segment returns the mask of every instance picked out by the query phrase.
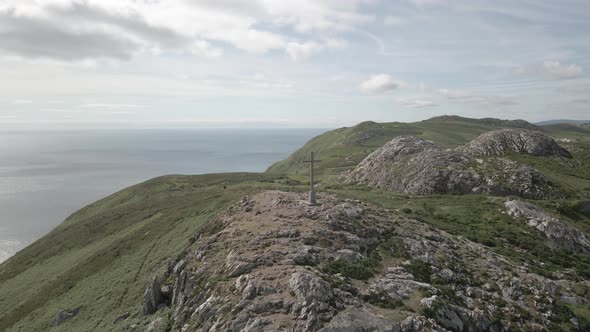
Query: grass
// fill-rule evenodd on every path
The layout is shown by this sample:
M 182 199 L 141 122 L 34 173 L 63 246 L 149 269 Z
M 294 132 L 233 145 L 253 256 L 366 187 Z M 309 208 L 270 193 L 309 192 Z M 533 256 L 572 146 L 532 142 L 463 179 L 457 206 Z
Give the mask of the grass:
M 537 128 L 527 123 L 492 119 L 475 120 L 457 117 L 440 117 L 416 123 L 384 123 L 365 122 L 353 127 L 334 130 L 314 138 L 289 158 L 270 167 L 266 174 L 237 173 L 190 176 L 175 175 L 156 178 L 126 189 L 81 209 L 48 234 L 0 265 L 0 331 L 49 331 L 52 318 L 58 311 L 81 307 L 80 314 L 51 331 L 123 331 L 132 323 L 139 324 L 142 331 L 152 318 L 140 315 L 144 287 L 152 275 L 159 274 L 167 263 L 182 254 L 190 238 L 230 204 L 264 189 L 307 191 L 307 167 L 302 162 L 313 150 L 322 161 L 318 167 L 321 190 L 376 204 L 389 209 L 400 211 L 401 215 L 420 220 L 434 227 L 485 245 L 517 262 L 527 262 L 535 272 L 545 275 L 567 268 L 577 271 L 581 281 L 590 277 L 590 256 L 550 249 L 543 234 L 522 222 L 505 215 L 504 198 L 484 196 L 455 196 L 451 195 L 411 196 L 357 186 L 344 185 L 333 180 L 337 174 L 353 167 L 367 155 L 398 135 L 415 135 L 448 147 L 462 145 L 483 132 L 504 127 L 527 127 L 542 130 L 551 135 L 577 140 L 566 144 L 575 157 L 568 161 L 519 155 L 508 157 L 535 166 L 572 195 L 572 199 L 535 202 L 583 230 L 590 232 L 590 217 L 585 200 L 590 197 L 590 130 L 575 126 L 549 126 Z M 394 236 L 372 250 L 370 256 L 354 264 L 339 260 L 320 265 L 327 275 L 341 274 L 352 279 L 366 280 L 381 269 L 383 259 L 405 260 L 410 258 L 402 241 Z M 419 280 L 429 282 L 431 273 L 430 266 L 419 260 L 410 260 L 409 270 Z M 396 308 L 401 304 L 381 294 L 370 294 L 367 301 L 384 308 Z M 588 305 L 562 308 L 564 319 L 574 313 L 581 317 L 590 317 Z M 114 325 L 115 318 L 126 312 L 132 314 L 127 321 Z M 589 298 L 588 289 L 580 289 L 576 291 Z M 159 313 L 167 322 L 170 310 Z M 447 301 L 454 301 L 449 290 Z
M 145 323 L 146 318 L 139 315 L 144 289 L 150 277 L 160 271 L 168 260 L 177 256 L 186 248 L 189 238 L 214 215 L 242 197 L 273 185 L 273 179 L 268 175 L 238 173 L 195 176 L 170 176 L 157 178 L 124 190 L 80 210 L 47 235 L 0 265 L 0 331 L 36 331 L 47 330 L 54 315 L 59 311 L 81 306 L 80 314 L 51 331 L 62 331 L 121 330 L 125 323 L 113 325 L 114 318 L 125 312 L 133 313 L 129 320 Z
M 538 273 L 549 276 L 555 271 L 572 268 L 576 271 L 581 278 L 590 277 L 590 256 L 576 253 L 565 250 L 551 249 L 544 234 L 529 226 L 524 222 L 515 220 L 506 214 L 504 204 L 508 198 L 478 195 L 443 195 L 413 196 L 395 193 L 359 186 L 341 186 L 328 191 L 347 197 L 373 203 L 388 209 L 397 210 L 409 217 L 429 224 L 436 228 L 487 246 L 498 253 L 505 255 L 518 262 L 526 262 Z M 549 201 L 544 201 L 550 211 L 559 212 L 551 210 Z M 551 201 L 555 204 L 564 201 Z
M 372 251 L 370 255 L 355 263 L 351 263 L 343 259 L 339 259 L 329 262 L 323 267 L 322 272 L 330 275 L 339 274 L 353 279 L 362 280 L 367 280 L 375 275 L 375 274 L 381 266 L 381 261 L 382 259 L 376 251 Z
M 586 130 L 582 133 L 554 128 L 547 130 L 522 121 L 512 121 L 493 119 L 472 119 L 453 116 L 445 116 L 412 123 L 402 123 L 398 122 L 386 123 L 364 122 L 352 127 L 345 127 L 327 132 L 312 139 L 287 159 L 276 163 L 268 169 L 268 173 L 279 174 L 306 174 L 307 167 L 301 162 L 309 157 L 310 151 L 314 152 L 316 157 L 323 161 L 317 165 L 318 174 L 331 175 L 337 174 L 354 167 L 369 154 L 397 136 L 404 135 L 411 135 L 433 141 L 440 145 L 447 147 L 456 147 L 466 143 L 483 133 L 491 130 L 503 128 L 518 127 L 544 131 L 551 135 L 570 138 L 577 137 L 590 137 L 590 130 Z

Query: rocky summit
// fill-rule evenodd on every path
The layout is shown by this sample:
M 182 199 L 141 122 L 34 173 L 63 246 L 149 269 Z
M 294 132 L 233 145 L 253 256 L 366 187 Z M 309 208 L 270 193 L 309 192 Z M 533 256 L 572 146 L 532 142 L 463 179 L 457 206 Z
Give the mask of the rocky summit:
M 488 132 L 481 135 L 466 145 L 463 150 L 469 154 L 477 156 L 489 156 L 504 155 L 512 153 L 527 154 L 538 156 L 554 156 L 572 158 L 571 154 L 565 149 L 558 145 L 554 139 L 540 132 L 526 129 L 501 129 Z
M 523 129 L 502 129 L 484 134 L 462 147 L 454 149 L 446 149 L 420 138 L 409 136 L 397 137 L 369 155 L 354 169 L 343 174 L 341 178 L 344 182 L 364 184 L 388 190 L 414 194 L 474 194 L 515 195 L 526 198 L 537 199 L 557 198 L 566 195 L 558 188 L 554 187 L 546 176 L 533 167 L 500 156 L 510 153 L 527 153 L 535 155 L 567 157 L 571 155 L 551 138 L 534 131 Z
M 252 197 L 246 197 L 215 218 L 208 227 L 194 237 L 194 243 L 157 280 L 162 290 L 172 294 L 171 302 L 161 304 L 160 309 L 170 304 L 174 310 L 166 323 L 157 311 L 150 326 L 165 324 L 181 331 L 499 331 L 523 330 L 542 331 L 559 315 L 558 297 L 563 301 L 586 302 L 572 291 L 574 284 L 569 274 L 562 274 L 558 281 L 534 273 L 524 264 L 492 252 L 486 247 L 458 236 L 454 236 L 392 211 L 358 201 L 323 195 L 321 206 L 306 206 L 302 194 L 274 191 L 267 191 Z M 152 279 L 145 294 L 154 294 Z M 151 295 L 146 298 L 146 303 L 154 305 Z M 574 317 L 568 325 L 579 326 Z M 512 212 L 514 203 L 506 203 Z

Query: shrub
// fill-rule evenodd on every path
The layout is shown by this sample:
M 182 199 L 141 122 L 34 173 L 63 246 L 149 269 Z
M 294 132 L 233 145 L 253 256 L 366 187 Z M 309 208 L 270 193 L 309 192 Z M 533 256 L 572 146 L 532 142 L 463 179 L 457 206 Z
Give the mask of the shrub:
M 375 293 L 373 292 L 366 295 L 363 295 L 362 299 L 366 302 L 382 308 L 389 309 L 395 309 L 402 306 L 403 302 L 399 299 L 393 298 L 385 293 Z
M 409 253 L 408 255 L 407 249 L 402 239 L 398 237 L 393 237 L 381 244 L 381 248 L 389 255 L 393 257 L 405 258 L 409 258 Z
M 339 273 L 350 278 L 360 280 L 366 280 L 372 277 L 376 273 L 376 269 L 380 266 L 380 262 L 381 258 L 374 252 L 369 256 L 355 263 L 349 263 L 348 261 L 341 259 L 334 260 L 326 264 L 322 271 L 328 274 L 335 274 Z
M 432 269 L 430 264 L 418 259 L 412 259 L 409 264 L 404 267 L 407 271 L 413 275 L 416 280 L 423 282 L 430 283 L 432 274 Z

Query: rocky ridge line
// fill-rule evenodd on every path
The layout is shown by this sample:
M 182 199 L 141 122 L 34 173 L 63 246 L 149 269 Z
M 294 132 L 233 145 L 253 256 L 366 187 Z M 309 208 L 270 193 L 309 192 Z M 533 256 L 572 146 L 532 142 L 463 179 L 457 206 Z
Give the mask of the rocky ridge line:
M 414 194 L 472 194 L 515 195 L 526 198 L 537 199 L 562 198 L 566 195 L 553 185 L 546 176 L 531 166 L 498 156 L 510 153 L 528 153 L 538 155 L 564 157 L 570 154 L 553 140 L 541 133 L 523 129 L 503 129 L 484 134 L 467 145 L 457 149 L 445 149 L 431 142 L 412 136 L 401 136 L 394 139 L 369 155 L 353 170 L 345 172 L 340 178 L 346 183 L 363 184 L 388 190 Z
M 555 318 L 557 299 L 586 301 L 572 293 L 574 281 L 549 279 L 530 272 L 526 265 L 516 264 L 480 245 L 459 237 L 453 236 L 411 219 L 400 217 L 394 212 L 359 202 L 328 195 L 322 197 L 322 206 L 310 207 L 302 203 L 303 194 L 267 191 L 251 198 L 247 197 L 211 222 L 181 258 L 161 278 L 162 288 L 171 288 L 173 313 L 168 324 L 180 331 L 376 331 L 505 331 L 527 327 L 537 331 L 545 331 Z M 579 323 L 574 316 L 567 323 L 575 328 Z M 153 323 L 164 324 L 157 311 Z

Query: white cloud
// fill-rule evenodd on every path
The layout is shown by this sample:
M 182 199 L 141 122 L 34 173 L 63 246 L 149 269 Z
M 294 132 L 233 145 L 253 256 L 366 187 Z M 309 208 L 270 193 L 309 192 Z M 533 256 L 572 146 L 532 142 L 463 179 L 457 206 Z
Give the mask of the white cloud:
M 516 69 L 514 73 L 521 75 L 537 75 L 545 77 L 551 79 L 570 79 L 579 77 L 583 76 L 583 68 L 575 64 L 563 64 L 559 61 L 546 60 L 542 64 L 526 66 L 522 66 Z
M 125 104 L 105 103 L 89 103 L 79 106 L 83 108 L 104 109 L 134 109 L 143 107 L 142 105 L 130 104 Z
M 195 41 L 191 50 L 191 53 L 198 56 L 214 57 L 218 57 L 222 55 L 224 51 L 220 48 L 213 47 L 208 41 L 204 40 L 197 40 L 199 41 Z
M 14 100 L 13 103 L 15 105 L 21 105 L 32 104 L 33 102 L 32 100 L 24 99 L 16 99 L 18 100 Z
M 353 29 L 357 26 L 372 22 L 375 19 L 373 15 L 368 15 L 359 13 L 359 9 L 361 5 L 377 1 L 365 0 L 300 0 L 296 1 L 274 0 L 267 0 L 262 2 L 268 14 L 272 17 L 274 22 L 281 25 L 287 25 L 292 26 L 297 32 L 324 31 L 348 31 Z
M 485 104 L 499 106 L 504 106 L 515 105 L 519 103 L 511 97 L 481 93 L 462 90 L 458 90 L 440 89 L 436 92 L 445 97 L 450 101 L 461 103 L 468 103 Z
M 311 41 L 302 43 L 294 42 L 289 42 L 286 47 L 286 52 L 288 56 L 292 59 L 296 61 L 304 60 L 320 52 L 325 49 L 339 49 L 347 47 L 348 43 L 341 39 L 328 39 L 323 43 Z
M 437 106 L 433 101 L 422 99 L 410 99 L 400 98 L 396 100 L 399 103 L 403 106 L 411 108 L 421 108 Z
M 404 82 L 396 80 L 391 76 L 387 74 L 378 74 L 372 76 L 365 81 L 361 83 L 360 88 L 363 92 L 371 94 L 376 94 L 390 92 L 406 85 Z
M 406 19 L 403 18 L 398 16 L 386 16 L 383 20 L 384 25 L 391 26 L 402 25 L 406 23 L 407 22 Z
M 305 57 L 307 53 L 314 53 L 318 46 L 308 41 L 301 46 L 289 44 L 288 29 L 300 32 L 320 32 L 330 36 L 343 31 L 350 31 L 359 25 L 371 22 L 375 17 L 360 13 L 360 7 L 375 0 L 303 0 L 295 1 L 273 0 L 253 0 L 246 3 L 240 0 L 206 0 L 196 1 L 178 0 L 156 1 L 116 0 L 61 0 L 57 1 L 39 0 L 2 0 L 0 4 L 0 52 L 32 59 L 46 58 L 69 62 L 106 58 L 126 60 L 141 52 L 162 53 L 168 50 L 183 50 L 189 53 L 206 56 L 219 56 L 223 53 L 221 48 L 210 46 L 218 41 L 248 52 L 264 53 L 270 50 L 290 48 L 289 52 Z M 337 38 L 322 43 L 322 47 L 332 48 L 341 47 Z M 314 38 L 323 37 L 315 33 Z
M 285 51 L 292 59 L 296 61 L 303 60 L 308 58 L 312 55 L 318 53 L 322 50 L 323 46 L 315 42 L 307 42 L 303 43 L 292 42 L 288 43 Z
M 543 73 L 550 76 L 554 78 L 563 79 L 574 78 L 582 76 L 583 72 L 582 68 L 575 64 L 562 64 L 558 61 L 545 61 L 542 66 Z
M 449 0 L 408 0 L 415 5 L 422 7 L 427 6 L 436 6 L 445 5 L 449 4 Z

